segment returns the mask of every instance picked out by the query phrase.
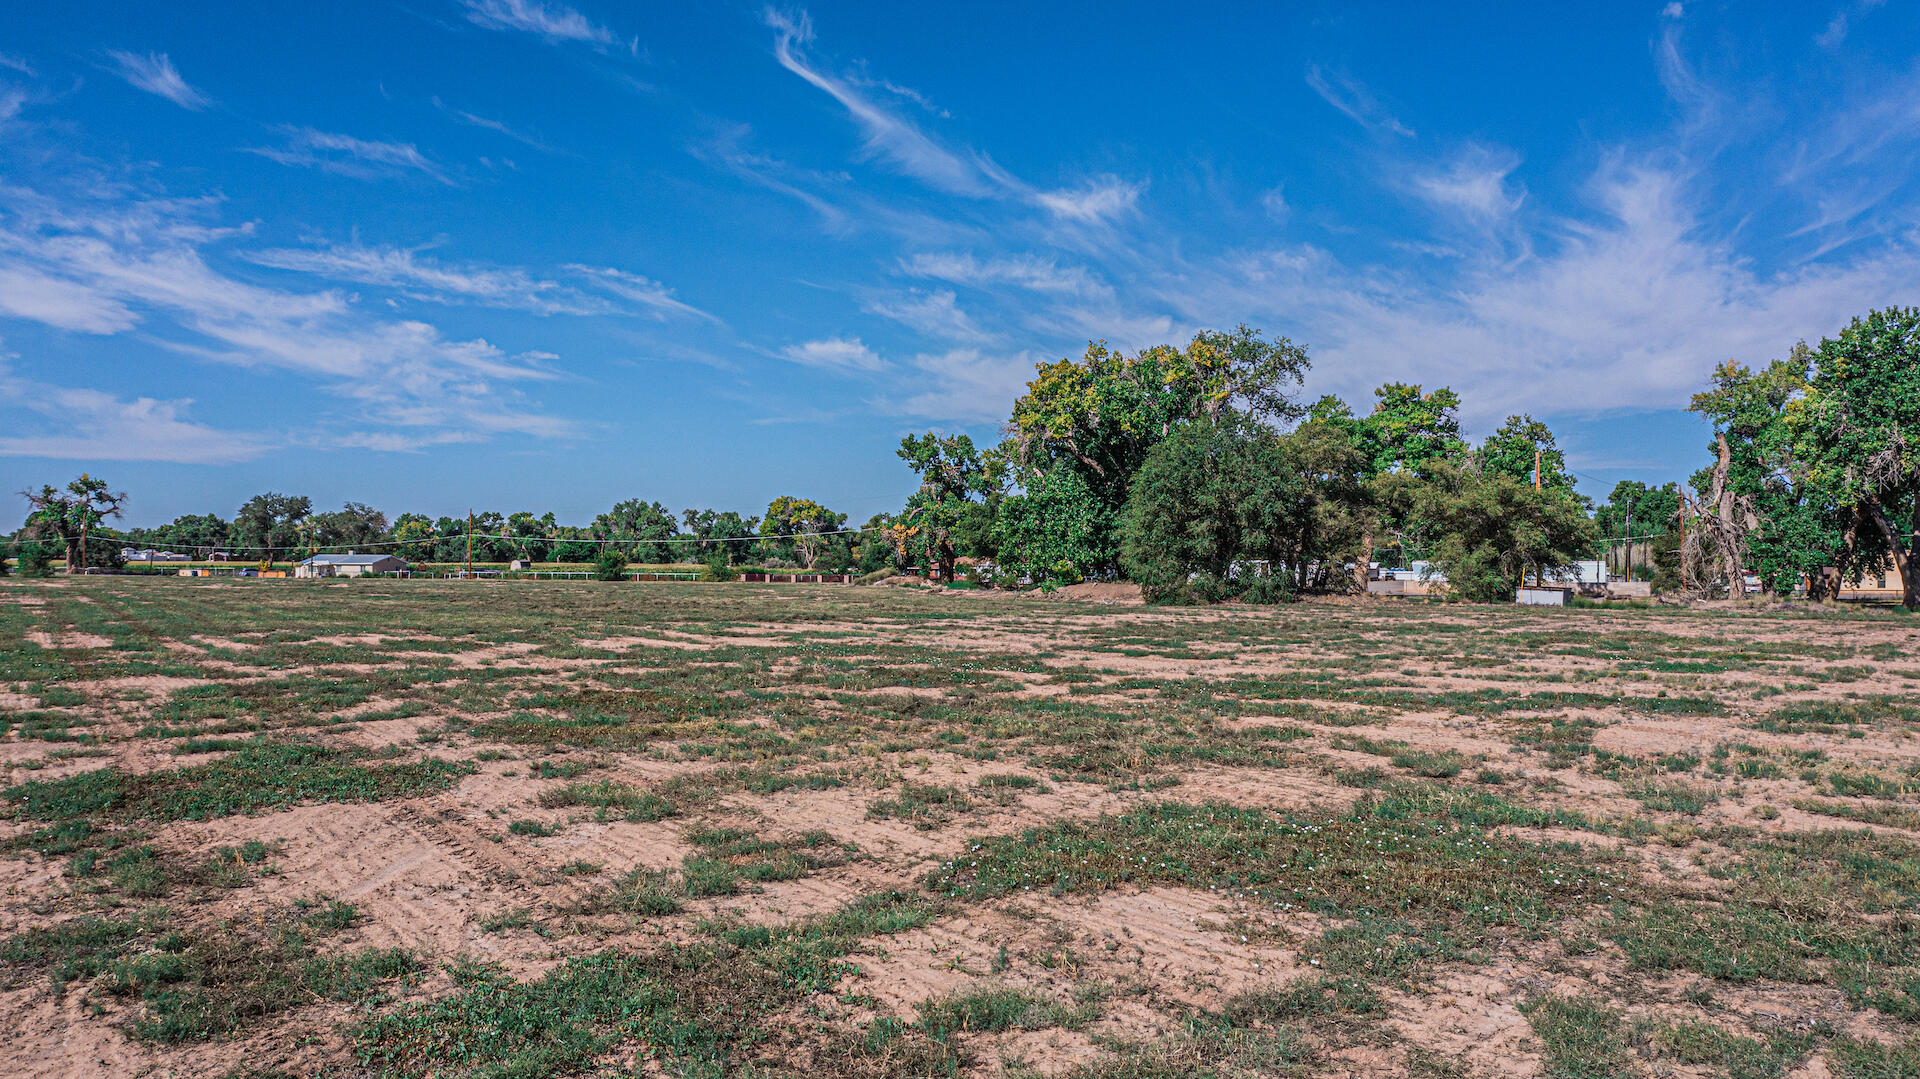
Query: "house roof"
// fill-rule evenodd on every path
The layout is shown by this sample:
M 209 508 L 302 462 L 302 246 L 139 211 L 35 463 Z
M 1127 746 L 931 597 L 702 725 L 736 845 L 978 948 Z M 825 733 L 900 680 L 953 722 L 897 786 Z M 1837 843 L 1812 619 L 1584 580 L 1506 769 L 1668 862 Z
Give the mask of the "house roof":
M 301 564 L 312 565 L 374 565 L 388 560 L 403 561 L 396 556 L 388 554 L 319 554 L 304 560 Z

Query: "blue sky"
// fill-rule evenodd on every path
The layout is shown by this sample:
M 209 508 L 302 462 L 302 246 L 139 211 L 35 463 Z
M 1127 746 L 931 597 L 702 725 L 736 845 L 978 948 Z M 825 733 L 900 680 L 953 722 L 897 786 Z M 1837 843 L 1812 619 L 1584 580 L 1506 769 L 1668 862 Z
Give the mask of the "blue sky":
M 914 483 L 892 451 L 903 433 L 940 428 L 991 441 L 1035 363 L 1077 354 L 1095 337 L 1132 349 L 1243 321 L 1310 346 L 1310 393 L 1338 392 L 1364 410 L 1382 380 L 1453 385 L 1475 436 L 1517 410 L 1549 420 L 1589 494 L 1621 478 L 1680 479 L 1701 463 L 1706 430 L 1681 410 L 1716 362 L 1764 362 L 1872 307 L 1914 302 L 1920 271 L 1920 20 L 1881 3 L 1568 5 L 1303 4 L 1283 13 L 1228 6 L 1169 24 L 1164 5 L 742 6 L 420 0 L 399 4 L 14 5 L 0 33 L 0 486 L 10 491 L 92 470 L 131 490 L 130 524 L 233 508 L 263 489 L 435 514 L 550 509 L 575 524 L 625 497 L 756 511 L 777 494 L 807 495 L 861 518 L 899 505 Z

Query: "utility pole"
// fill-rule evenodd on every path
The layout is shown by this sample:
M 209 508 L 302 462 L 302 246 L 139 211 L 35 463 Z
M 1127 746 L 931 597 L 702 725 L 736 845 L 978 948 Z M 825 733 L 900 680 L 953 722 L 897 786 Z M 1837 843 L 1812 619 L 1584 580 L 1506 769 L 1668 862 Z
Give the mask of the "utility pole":
M 473 512 L 470 507 L 466 540 L 466 577 L 472 579 L 472 546 Z
M 1625 564 L 1626 580 L 1632 582 L 1631 572 L 1632 568 L 1633 539 L 1631 525 L 1631 500 L 1629 500 L 1626 509 L 1626 553 Z
M 1535 452 L 1534 485 L 1536 492 L 1540 491 L 1542 486 L 1541 479 L 1541 463 L 1542 459 L 1540 447 L 1536 441 Z M 1543 570 L 1536 564 L 1536 586 L 1543 584 Z

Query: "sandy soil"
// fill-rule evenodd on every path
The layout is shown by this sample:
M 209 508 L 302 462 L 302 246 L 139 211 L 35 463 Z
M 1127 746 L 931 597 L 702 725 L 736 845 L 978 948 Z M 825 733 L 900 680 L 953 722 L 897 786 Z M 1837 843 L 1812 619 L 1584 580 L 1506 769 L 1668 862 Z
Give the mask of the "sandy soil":
M 1058 604 L 1017 599 L 943 622 L 845 618 L 697 628 L 642 625 L 568 642 L 601 655 L 540 656 L 545 640 L 498 640 L 451 652 L 408 650 L 419 634 L 327 633 L 300 643 L 353 649 L 355 661 L 289 672 L 228 662 L 272 646 L 262 636 L 212 627 L 164 644 L 205 677 L 118 674 L 79 682 L 85 703 L 68 706 L 101 744 L 37 741 L 13 730 L 0 746 L 8 783 L 59 779 L 110 764 L 136 776 L 220 758 L 173 755 L 170 743 L 137 733 L 181 689 L 234 678 L 368 677 L 425 666 L 457 672 L 441 691 L 486 670 L 522 679 L 491 700 L 354 723 L 407 701 L 398 689 L 325 714 L 349 727 L 324 735 L 329 744 L 414 759 L 424 752 L 472 764 L 473 772 L 445 793 L 389 801 L 303 805 L 255 815 L 142 824 L 143 842 L 184 863 L 253 839 L 273 844 L 272 872 L 183 912 L 197 924 L 270 917 L 317 897 L 354 903 L 361 917 L 335 947 L 403 947 L 424 956 L 430 972 L 461 955 L 498 963 L 514 978 L 536 978 L 570 955 L 694 936 L 705 919 L 779 923 L 825 913 L 880 890 L 916 891 L 926 872 L 977 837 L 1110 814 L 1168 798 L 1280 811 L 1345 807 L 1364 794 L 1340 773 L 1391 768 L 1388 757 L 1348 739 L 1463 756 L 1469 767 L 1446 784 L 1494 772 L 1506 797 L 1602 819 L 1630 819 L 1646 809 L 1587 762 L 1558 768 L 1517 740 L 1538 718 L 1333 702 L 1263 711 L 1259 700 L 1218 721 L 1231 730 L 1294 726 L 1306 732 L 1283 767 L 1190 765 L 1161 787 L 1073 781 L 1008 757 L 984 761 L 953 750 L 847 746 L 821 764 L 889 778 L 827 789 L 717 790 L 673 819 L 641 823 L 540 803 L 562 780 L 536 778 L 536 749 L 477 739 L 467 726 L 520 709 L 513 692 L 577 690 L 666 661 L 628 653 L 780 649 L 813 639 L 845 649 L 903 643 L 977 655 L 1031 698 L 1166 710 L 1156 687 L 1119 688 L 1124 679 L 1216 682 L 1340 674 L 1334 660 L 1366 660 L 1369 640 L 1388 648 L 1408 608 L 1355 600 L 1339 651 L 1313 637 L 1272 632 L 1277 615 L 1254 609 L 1173 612 L 1141 607 L 1137 587 L 1092 582 L 1057 591 Z M 1311 974 L 1320 920 L 1192 889 L 1156 885 L 1080 897 L 1026 895 L 959 906 L 928 926 L 875 941 L 832 996 L 813 1003 L 851 1025 L 884 1015 L 911 1021 L 929 1000 L 986 987 L 1016 987 L 1068 1005 L 1090 985 L 1113 992 L 1097 1018 L 1082 1028 L 1008 1032 L 973 1040 L 974 1075 L 994 1075 L 1006 1059 L 1054 1076 L 1099 1059 L 1105 1042 L 1175 1036 L 1193 1012 L 1217 1010 L 1237 994 Z M 1897 725 L 1775 734 L 1748 725 L 1781 701 L 1755 692 L 1789 683 L 1794 702 L 1847 702 L 1857 695 L 1913 693 L 1920 638 L 1900 623 L 1826 623 L 1601 614 L 1582 624 L 1590 633 L 1657 632 L 1674 638 L 1899 650 L 1864 678 L 1843 678 L 1861 659 L 1794 658 L 1792 675 L 1731 670 L 1643 674 L 1614 661 L 1544 653 L 1495 666 L 1436 669 L 1432 658 L 1412 655 L 1364 676 L 1434 692 L 1598 691 L 1614 701 L 1559 708 L 1556 718 L 1593 723 L 1591 749 L 1640 759 L 1682 754 L 1709 761 L 1735 743 L 1761 753 L 1813 754 L 1894 775 L 1920 758 L 1920 739 Z M 245 1029 L 238 1039 L 164 1048 L 128 1036 L 131 1002 L 78 989 L 59 995 L 31 976 L 0 986 L 0 1072 L 30 1076 L 211 1074 L 267 1062 L 299 1074 L 342 1059 L 348 1006 L 318 1003 Z M 1475 967 L 1449 966 L 1422 992 L 1389 991 L 1388 1041 L 1343 1047 L 1332 1072 L 1405 1075 L 1410 1048 L 1434 1053 L 1478 1077 L 1543 1075 L 1545 1058 L 1520 1004 L 1544 992 L 1613 991 L 1624 972 L 1538 947 Z M 822 869 L 730 896 L 689 900 L 679 914 L 652 920 L 569 914 L 622 873 L 680 867 L 699 827 L 739 827 L 770 838 L 825 831 L 845 854 Z M 1571 829 L 1534 830 L 1537 837 L 1621 851 L 1671 887 L 1708 895 L 1722 887 L 1701 868 L 1715 827 L 1779 833 L 1841 826 L 1790 804 L 1809 790 L 1790 769 L 1747 777 L 1680 776 L 1714 792 L 1698 815 L 1661 818 L 1662 833 L 1633 841 Z M 0 858 L 0 936 L 84 915 L 100 900 L 66 875 L 66 858 L 25 853 Z M 541 759 L 588 767 L 578 778 L 663 791 L 727 763 L 672 752 L 663 744 L 580 750 Z M 1811 987 L 1752 986 L 1723 991 L 1728 1007 L 1762 1025 L 1778 1015 L 1890 1040 L 1900 1032 Z M 972 806 L 933 823 L 875 815 L 873 805 L 908 781 L 973 791 Z M 900 709 L 963 702 L 965 689 L 937 683 L 818 692 L 826 717 L 854 702 L 898 699 Z M 113 639 L 38 622 L 25 639 L 82 665 Z M 1725 700 L 1722 716 L 1644 714 L 1621 703 L 1655 690 Z M 1244 625 L 1246 641 L 1206 639 L 1164 650 L 1116 639 L 1222 625 Z M 0 717 L 41 708 L 25 683 L 0 684 Z M 981 779 L 1016 774 L 1035 784 L 995 800 L 982 794 Z M 38 614 L 46 597 L 8 587 L 0 601 Z M 1473 630 L 1479 617 L 1437 608 L 1418 617 Z M 1501 627 L 1562 631 L 1554 617 L 1520 615 Z M 429 973 L 408 999 L 451 991 L 445 975 Z M 539 927 L 485 928 L 511 911 L 523 911 Z M 764 715 L 731 722 L 780 735 L 788 729 Z M 1687 979 L 1675 978 L 1661 1014 L 1677 1014 Z M 811 657 L 783 657 L 768 668 L 785 678 Z M 795 754 L 772 759 L 775 770 L 815 767 Z M 1826 1074 L 1818 1054 L 1793 1074 Z M 39 825 L 5 821 L 0 839 Z M 552 834 L 513 833 L 511 822 L 528 822 Z M 1048 681 L 1066 671 L 1092 681 Z

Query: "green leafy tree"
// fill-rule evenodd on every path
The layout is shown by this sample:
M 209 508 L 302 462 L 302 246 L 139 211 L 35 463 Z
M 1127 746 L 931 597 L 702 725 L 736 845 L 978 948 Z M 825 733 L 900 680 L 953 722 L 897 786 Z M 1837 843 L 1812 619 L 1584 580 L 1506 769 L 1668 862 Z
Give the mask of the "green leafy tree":
M 1475 459 L 1431 460 L 1423 476 L 1409 471 L 1381 478 L 1381 493 L 1397 517 L 1426 533 L 1409 545 L 1429 552 L 1430 561 L 1445 573 L 1450 592 L 1476 602 L 1509 602 L 1529 572 L 1564 569 L 1593 550 L 1598 536 L 1580 498 L 1567 491 L 1539 488 L 1506 473 L 1488 473 Z
M 394 521 L 391 531 L 392 539 L 396 541 L 395 554 L 410 562 L 431 562 L 436 556 L 436 538 L 432 521 L 423 514 L 404 513 Z
M 1604 537 L 1645 539 L 1677 529 L 1681 505 L 1678 484 L 1671 482 L 1655 487 L 1639 481 L 1623 480 L 1617 482 L 1606 502 L 1597 507 L 1595 513 L 1596 525 Z
M 994 475 L 967 435 L 943 436 L 930 433 L 904 438 L 897 453 L 923 479 L 920 489 L 909 498 L 904 517 L 921 529 L 921 536 L 938 571 L 938 580 L 952 582 L 957 555 L 955 533 L 977 494 L 983 496 L 999 488 Z
M 678 545 L 666 541 L 678 538 L 679 530 L 677 518 L 660 503 L 630 499 L 616 504 L 609 512 L 597 516 L 591 528 L 593 537 L 609 540 L 635 561 L 643 563 L 673 563 L 679 558 Z
M 686 509 L 681 516 L 688 534 L 698 541 L 693 545 L 701 562 L 711 564 L 717 559 L 723 568 L 740 560 L 749 548 L 749 542 L 756 534 L 760 518 L 745 517 L 734 511 L 723 511 Z
M 1014 404 L 1005 451 L 1018 483 L 1060 468 L 1073 469 L 1117 521 L 1133 478 L 1155 445 L 1183 423 L 1212 422 L 1232 410 L 1268 420 L 1296 419 L 1303 411 L 1293 397 L 1310 365 L 1306 350 L 1283 337 L 1270 340 L 1243 324 L 1230 332 L 1202 331 L 1184 349 L 1160 345 L 1131 356 L 1112 350 L 1103 342 L 1090 343 L 1082 359 L 1039 365 L 1026 391 Z
M 1569 492 L 1575 489 L 1574 477 L 1566 469 L 1564 455 L 1557 447 L 1554 435 L 1547 425 L 1525 414 L 1509 416 L 1501 427 L 1484 441 L 1478 452 L 1481 469 L 1485 473 L 1506 475 L 1534 483 L 1536 462 L 1539 469 L 1538 481 L 1543 487 Z
M 1022 492 L 1004 498 L 993 524 L 993 540 L 1000 566 L 1016 579 L 1025 578 L 1044 586 L 1076 583 L 1115 564 L 1117 552 L 1112 545 L 1116 533 L 1111 509 L 1089 488 L 1078 470 L 1059 469 L 1035 474 Z
M 903 536 L 907 529 L 894 514 L 882 512 L 870 517 L 855 540 L 853 551 L 856 566 L 861 573 L 871 573 L 890 568 L 898 570 L 905 569 L 909 563 Z
M 780 496 L 771 502 L 760 522 L 760 534 L 782 558 L 790 553 L 803 569 L 811 569 L 829 545 L 841 539 L 834 535 L 845 525 L 846 515 L 837 513 L 811 500 L 788 496 Z
M 1277 563 L 1291 570 L 1293 591 L 1348 590 L 1356 578 L 1341 576 L 1341 567 L 1351 561 L 1360 574 L 1365 574 L 1370 553 L 1368 540 L 1375 518 L 1372 494 L 1367 486 L 1369 460 L 1343 427 L 1312 418 L 1291 433 L 1279 438 L 1269 467 L 1283 467 L 1291 473 L 1287 482 L 1270 485 L 1268 497 L 1291 499 L 1284 507 L 1273 507 L 1267 515 L 1274 529 L 1273 542 L 1279 552 Z
M 1417 476 L 1426 474 L 1435 463 L 1456 459 L 1468 450 L 1461 437 L 1458 413 L 1460 397 L 1448 387 L 1425 393 L 1420 385 L 1387 382 L 1375 390 L 1376 406 L 1363 422 L 1361 446 L 1370 452 L 1369 475 L 1380 475 L 1395 472 L 1409 472 Z
M 1596 528 L 1611 551 L 1624 551 L 1622 570 L 1630 570 L 1635 564 L 1633 551 L 1645 546 L 1645 564 L 1657 570 L 1657 560 L 1650 542 L 1678 530 L 1681 505 L 1679 486 L 1672 482 L 1655 487 L 1639 481 L 1623 480 L 1616 483 L 1606 502 L 1597 507 L 1594 515 Z M 1672 581 L 1678 588 L 1678 577 Z
M 1292 552 L 1290 539 L 1303 532 L 1298 516 L 1306 499 L 1305 480 L 1285 443 L 1266 427 L 1229 413 L 1216 422 L 1184 425 L 1154 449 L 1135 477 L 1121 526 L 1121 562 L 1149 602 L 1212 602 L 1251 591 L 1250 598 L 1275 599 L 1291 593 L 1293 578 L 1286 560 Z
M 112 491 L 104 480 L 84 473 L 63 488 L 44 485 L 38 492 L 26 491 L 20 493 L 31 506 L 26 525 L 31 532 L 55 536 L 66 546 L 67 573 L 76 573 L 89 563 L 87 545 L 90 531 L 97 533 L 106 520 L 120 516 L 127 493 Z M 117 540 L 110 540 L 113 556 L 118 554 Z
M 531 562 L 545 562 L 551 560 L 555 541 L 558 537 L 560 528 L 552 511 L 537 516 L 530 511 L 520 511 L 507 516 L 502 534 L 510 548 L 510 557 L 526 559 Z
M 1784 594 L 1806 579 L 1815 598 L 1829 597 L 1844 576 L 1856 579 L 1871 565 L 1880 563 L 1884 549 L 1860 532 L 1858 510 L 1844 504 L 1831 483 L 1822 482 L 1807 451 L 1796 440 L 1789 418 L 1806 392 L 1814 354 L 1800 343 L 1788 358 L 1754 371 L 1731 361 L 1715 370 L 1709 390 L 1694 396 L 1691 408 L 1714 422 L 1713 465 L 1694 477 L 1704 512 L 1696 514 L 1702 546 L 1718 554 L 1722 584 L 1730 596 L 1744 596 L 1744 574 L 1753 572 L 1767 593 Z
M 368 548 L 387 538 L 389 527 L 385 514 L 366 504 L 348 501 L 342 510 L 314 515 L 308 519 L 305 535 L 311 546 L 324 549 L 347 549 Z
M 169 550 L 202 558 L 207 557 L 226 546 L 230 537 L 230 523 L 215 514 L 186 514 L 178 517 L 171 523 L 150 529 L 131 529 L 126 534 L 129 544 L 138 547 Z
M 1837 505 L 1868 523 L 1857 535 L 1876 539 L 1880 557 L 1890 558 L 1902 577 L 1904 607 L 1920 611 L 1920 308 L 1887 308 L 1855 319 L 1835 338 L 1824 339 L 1814 352 L 1804 397 L 1788 406 L 1786 420 L 1799 456 L 1807 462 L 1810 484 L 1829 494 Z
M 245 553 L 250 557 L 257 556 L 267 563 L 302 543 L 301 525 L 312 513 L 311 500 L 305 496 L 291 496 L 268 492 L 254 496 L 241 506 L 233 522 L 233 534 L 236 545 L 247 549 Z
M 1459 396 L 1446 386 L 1429 392 L 1417 384 L 1387 383 L 1375 389 L 1375 408 L 1365 417 L 1358 417 L 1337 397 L 1324 397 L 1311 408 L 1309 417 L 1329 430 L 1343 432 L 1361 460 L 1358 474 L 1362 489 L 1352 507 L 1361 538 L 1353 559 L 1353 589 L 1363 592 L 1366 587 L 1369 566 L 1382 535 L 1404 537 L 1422 532 L 1417 523 L 1395 518 L 1393 507 L 1379 496 L 1382 478 L 1395 475 L 1426 476 L 1437 463 L 1461 459 L 1469 450 L 1460 435 Z

